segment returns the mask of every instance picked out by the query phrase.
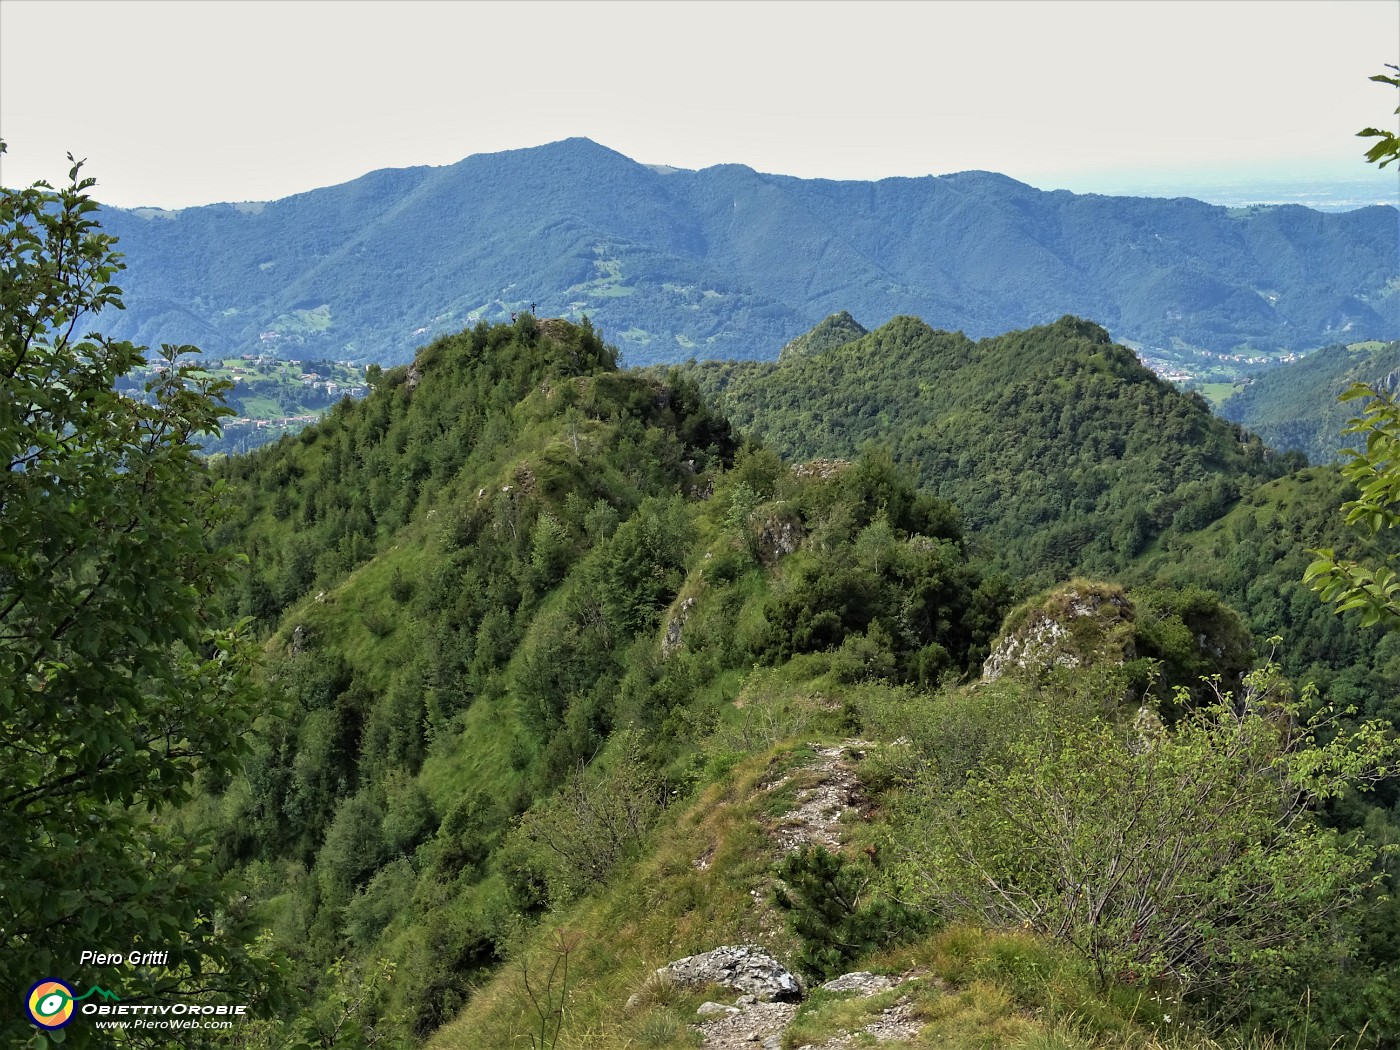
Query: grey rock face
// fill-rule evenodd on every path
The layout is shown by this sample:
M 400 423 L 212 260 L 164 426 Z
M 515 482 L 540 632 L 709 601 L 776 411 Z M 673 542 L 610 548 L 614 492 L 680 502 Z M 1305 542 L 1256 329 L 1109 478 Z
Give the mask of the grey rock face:
M 684 599 L 674 615 L 668 622 L 665 636 L 662 642 L 662 658 L 669 658 L 674 652 L 680 648 L 682 639 L 682 630 L 696 602 L 696 598 L 691 596 Z
M 676 960 L 657 971 L 657 978 L 670 980 L 682 985 L 719 984 L 747 994 L 762 1002 L 797 1001 L 802 997 L 802 988 L 797 978 L 759 946 L 753 945 L 721 946 L 709 952 Z
M 1132 604 L 1120 593 L 1091 584 L 1082 591 L 1072 584 L 1057 589 L 1045 597 L 1041 607 L 1032 611 L 1022 623 L 999 638 L 983 665 L 982 680 L 991 682 L 1009 672 L 1060 667 L 1075 668 L 1087 663 L 1109 660 L 1119 665 L 1135 657 L 1130 627 L 1134 614 Z

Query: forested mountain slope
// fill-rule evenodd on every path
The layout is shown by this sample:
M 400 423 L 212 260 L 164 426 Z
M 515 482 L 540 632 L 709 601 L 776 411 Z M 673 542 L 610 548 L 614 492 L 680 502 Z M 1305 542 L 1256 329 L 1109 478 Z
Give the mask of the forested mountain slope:
M 1348 420 L 1356 414 L 1356 404 L 1339 403 L 1338 396 L 1354 382 L 1393 392 L 1400 386 L 1400 340 L 1387 343 L 1355 343 L 1326 347 L 1297 362 L 1284 363 L 1258 376 L 1221 406 L 1221 415 L 1259 434 L 1270 447 L 1283 451 L 1297 450 L 1306 454 L 1312 463 L 1327 463 L 1336 460 L 1343 448 L 1356 447 L 1355 438 L 1341 433 Z
M 723 413 L 788 457 L 849 456 L 870 440 L 888 445 L 897 460 L 917 470 L 921 483 L 958 507 L 970 532 L 1018 576 L 1038 572 L 1049 582 L 1077 570 L 1108 572 L 1123 565 L 1166 529 L 1190 530 L 1216 518 L 1254 481 L 1284 470 L 1258 439 L 1212 416 L 1205 402 L 1158 379 L 1095 324 L 1067 317 L 1051 325 L 974 342 L 961 333 L 936 331 L 917 318 L 902 317 L 851 343 L 810 356 L 785 356 L 777 362 L 706 362 L 689 368 Z
M 1134 199 L 1042 191 L 986 171 L 874 182 L 832 182 L 760 174 L 737 164 L 692 171 L 647 167 L 583 138 L 535 148 L 470 157 L 453 166 L 379 171 L 349 183 L 270 202 L 168 211 L 105 209 L 102 220 L 127 254 L 126 312 L 112 321 L 114 334 L 146 342 L 190 342 L 220 357 L 245 352 L 397 364 L 435 335 L 520 312 L 593 319 L 632 364 L 700 357 L 764 357 L 837 309 L 870 319 L 917 313 L 934 325 L 978 337 L 1047 322 L 1067 313 L 1094 317 L 1120 337 L 1159 347 L 1304 349 L 1337 339 L 1391 338 L 1400 327 L 1394 209 L 1377 207 L 1330 215 L 1295 206 L 1234 211 L 1191 200 Z
M 217 464 L 241 513 L 223 535 L 250 555 L 248 578 L 236 600 L 264 629 L 271 706 L 243 774 L 205 789 L 180 820 L 215 831 L 221 862 L 247 883 L 240 917 L 265 924 L 302 1004 L 290 1018 L 250 1030 L 256 1047 L 287 1041 L 413 1046 L 470 1006 L 465 1025 L 443 1034 L 443 1046 L 508 1046 L 543 1018 L 568 1032 L 559 1044 L 687 1046 L 686 999 L 656 1001 L 645 1033 L 618 991 L 644 960 L 695 948 L 717 933 L 750 936 L 815 970 L 876 957 L 885 966 L 937 965 L 940 981 L 918 1011 L 967 1010 L 950 1033 L 989 1017 L 980 981 L 997 983 L 998 1016 L 1028 1035 L 1057 1016 L 1039 982 L 1016 977 L 1021 957 L 1060 973 L 1055 1010 L 1095 1011 L 1109 1033 L 1181 1010 L 1204 1021 L 1226 1007 L 1218 991 L 1166 1008 L 1037 942 L 950 931 L 929 885 L 881 851 L 928 837 L 901 793 L 910 776 L 954 784 L 993 753 L 1010 762 L 1026 727 L 1126 720 L 1141 702 L 1181 719 L 1178 684 L 1203 704 L 1202 673 L 1235 680 L 1251 654 L 1239 620 L 1194 578 L 1159 581 L 1146 569 L 1134 590 L 1078 582 L 1038 607 L 1103 609 L 1102 638 L 1078 624 L 1067 633 L 1078 669 L 1050 680 L 1006 676 L 993 688 L 973 686 L 1014 597 L 1035 585 L 994 571 L 959 514 L 879 449 L 792 466 L 767 449 L 742 442 L 684 374 L 617 373 L 611 352 L 588 327 L 525 315 L 514 326 L 480 327 L 426 346 L 411 365 L 376 374 L 367 400 L 343 403 L 305 434 Z M 752 758 L 773 748 L 775 768 L 803 760 L 790 741 L 816 738 L 827 749 L 855 730 L 917 751 L 865 769 L 880 817 L 841 860 L 812 855 L 787 872 L 795 918 L 823 904 L 795 888 L 826 876 L 873 887 L 861 910 L 787 928 L 781 909 L 735 910 L 755 887 L 771 886 L 774 860 L 746 820 L 781 829 L 796 788 Z M 1179 426 L 1196 468 L 1247 480 L 1258 457 L 1230 426 L 1199 421 L 1194 400 L 1169 393 L 1093 326 L 1069 318 L 1043 331 L 1005 337 L 1023 365 L 1041 353 L 1060 370 L 1061 411 L 1022 415 L 1029 432 L 1060 425 L 1064 404 L 1110 403 L 1109 378 L 1148 427 Z M 840 357 L 865 342 L 891 350 L 886 393 L 902 385 L 892 360 L 920 347 L 966 369 L 1006 367 L 992 349 L 903 318 L 855 343 L 791 365 L 836 356 L 850 378 L 879 354 Z M 550 998 L 526 1007 L 511 967 L 547 967 L 579 944 L 560 922 L 594 939 L 575 961 L 593 999 L 565 1017 Z M 1293 970 L 1269 976 L 1250 1006 L 1262 1024 L 1286 1024 L 1302 980 L 1327 993 L 1330 977 L 1299 957 Z M 702 792 L 740 808 L 710 828 L 715 854 L 674 852 L 684 834 L 666 808 Z M 1367 941 L 1354 957 L 1370 1003 L 1389 1003 L 1387 943 Z M 618 908 L 637 878 L 675 889 L 639 929 Z M 1342 826 L 1390 826 L 1384 805 L 1337 813 Z M 1160 450 L 1136 470 L 1165 489 L 1177 461 Z M 1357 900 L 1347 920 L 1390 915 L 1375 901 Z M 1349 1023 L 1345 995 L 1317 1031 Z M 478 992 L 496 974 L 514 1006 Z M 1040 624 L 1032 603 L 1006 624 Z M 839 1015 L 801 1030 L 834 1032 Z
M 253 898 L 324 1012 L 308 1011 L 305 1025 L 332 1024 L 334 996 L 363 978 L 373 959 L 389 959 L 401 975 L 375 1007 L 377 1021 L 403 1039 L 432 1030 L 463 1002 L 481 969 L 498 963 L 516 921 L 601 881 L 622 854 L 564 867 L 511 822 L 570 779 L 619 731 L 628 731 L 649 783 L 684 786 L 705 762 L 699 744 L 725 715 L 746 670 L 838 648 L 851 681 L 869 672 L 929 683 L 976 668 L 1001 617 L 1008 591 L 967 557 L 950 507 L 920 493 L 879 457 L 834 470 L 796 475 L 769 453 L 737 451 L 729 430 L 685 384 L 612 371 L 609 353 L 588 329 L 525 317 L 514 327 L 485 328 L 435 342 L 409 367 L 384 374 L 364 403 L 344 403 L 317 427 L 224 466 L 244 513 L 228 530 L 252 559 L 242 608 L 277 630 L 268 644 L 268 671 L 287 706 L 265 724 L 245 776 L 215 789 L 191 816 L 218 827 L 223 859 L 247 873 Z M 607 790 L 645 794 L 636 802 L 654 819 L 655 792 L 626 781 Z M 331 975 L 338 956 L 355 965 Z
M 1389 708 L 1384 698 L 1400 690 L 1400 666 L 1385 655 L 1381 631 L 1362 631 L 1321 604 L 1301 580 L 1313 548 L 1328 547 L 1375 559 L 1395 551 L 1395 539 L 1384 534 L 1368 542 L 1344 525 L 1340 506 L 1353 495 L 1335 468 L 1300 468 L 1301 457 L 1273 454 L 1252 434 L 1212 416 L 1203 400 L 1155 377 L 1096 325 L 1075 318 L 975 343 L 959 333 L 936 332 L 916 318 L 898 318 L 872 333 L 824 353 L 769 362 L 710 362 L 686 367 L 721 412 L 791 458 L 845 456 L 873 442 L 916 472 L 921 483 L 957 508 L 968 539 L 1024 591 L 1084 572 L 1147 583 L 1158 579 L 1213 588 L 1245 615 L 1257 637 L 1283 636 L 1279 660 L 1302 680 L 1347 682 L 1344 702 Z

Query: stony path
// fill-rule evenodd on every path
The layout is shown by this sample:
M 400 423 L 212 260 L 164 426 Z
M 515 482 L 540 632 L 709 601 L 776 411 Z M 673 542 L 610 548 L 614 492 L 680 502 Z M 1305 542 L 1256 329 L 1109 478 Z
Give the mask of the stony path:
M 779 819 L 774 830 L 775 845 L 782 854 L 792 853 L 809 842 L 834 850 L 840 847 L 839 823 L 843 815 L 861 804 L 862 790 L 852 765 L 870 743 L 854 739 L 830 747 L 814 747 L 815 759 L 766 786 L 768 792 L 778 791 L 799 777 L 803 785 L 796 793 L 796 807 Z M 796 1012 L 798 1003 L 765 1001 L 750 994 L 742 994 L 731 1004 L 707 1002 L 699 1010 L 695 1026 L 706 1050 L 780 1050 L 782 1039 Z M 906 997 L 884 1010 L 858 1033 L 843 1033 L 805 1050 L 842 1050 L 859 1045 L 865 1032 L 879 1043 L 912 1039 L 921 1028 Z M 835 991 L 849 991 L 865 997 L 892 988 L 916 975 L 896 979 L 863 973 L 844 976 L 822 987 Z
M 702 1005 L 697 1013 L 701 1019 L 695 1026 L 702 1036 L 702 1046 L 710 1050 L 780 1050 L 783 1035 L 795 1015 L 798 1003 L 760 1002 L 749 996 L 741 996 L 733 1006 L 711 1002 Z M 866 1045 L 861 1034 L 868 1034 L 877 1043 L 903 1041 L 915 1038 L 923 1024 L 915 1018 L 909 998 L 903 996 L 857 1032 L 843 1032 L 819 1044 L 805 1044 L 797 1050 L 841 1050 Z M 834 991 L 849 991 L 864 997 L 895 987 L 915 978 L 911 974 L 897 979 L 864 973 L 844 975 L 822 987 Z
M 711 1003 L 703 1006 L 716 1008 L 707 1019 L 696 1025 L 702 1036 L 702 1047 L 712 1050 L 780 1050 L 782 1037 L 798 1008 L 798 1004 L 779 1002 L 768 1003 L 755 1001 L 746 995 L 729 1007 Z
M 876 1019 L 862 1028 L 861 1032 L 870 1034 L 877 1043 L 909 1040 L 916 1036 L 922 1028 L 922 1023 L 914 1018 L 910 1001 L 906 998 L 902 998 L 881 1013 Z M 859 1033 L 848 1033 L 834 1037 L 819 1044 L 806 1044 L 797 1050 L 844 1050 L 848 1048 L 865 1045 Z
M 790 853 L 809 843 L 821 845 L 833 850 L 840 845 L 838 826 L 842 813 L 860 803 L 861 787 L 848 755 L 859 755 L 871 745 L 867 741 L 852 739 L 831 747 L 814 747 L 815 760 L 782 778 L 768 787 L 769 792 L 779 790 L 799 775 L 806 779 L 815 772 L 820 779 L 797 792 L 798 807 L 779 819 L 775 835 L 778 847 L 784 853 Z

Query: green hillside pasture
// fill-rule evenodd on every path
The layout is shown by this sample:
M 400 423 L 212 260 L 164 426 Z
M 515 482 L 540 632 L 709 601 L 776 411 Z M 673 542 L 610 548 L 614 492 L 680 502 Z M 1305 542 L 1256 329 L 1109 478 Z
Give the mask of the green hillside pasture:
M 1212 408 L 1218 412 L 1222 404 L 1242 388 L 1242 384 L 1236 383 L 1215 382 L 1213 383 L 1205 383 L 1196 388 L 1210 403 Z

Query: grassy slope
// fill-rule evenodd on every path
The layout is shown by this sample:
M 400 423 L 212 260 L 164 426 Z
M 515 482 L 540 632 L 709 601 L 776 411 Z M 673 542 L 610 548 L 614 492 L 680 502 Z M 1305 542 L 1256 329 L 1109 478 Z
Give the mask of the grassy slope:
M 797 944 L 771 900 L 776 833 L 785 805 L 770 798 L 769 784 L 811 760 L 813 744 L 837 742 L 835 736 L 808 734 L 739 760 L 691 802 L 667 815 L 645 855 L 608 887 L 555 916 L 518 945 L 510 962 L 480 990 L 455 1021 L 429 1040 L 432 1050 L 479 1050 L 528 1046 L 541 1035 L 538 1009 L 561 942 L 577 945 L 570 955 L 567 1000 L 557 974 L 549 1003 L 568 1002 L 557 1044 L 560 1050 L 698 1046 L 696 1006 L 707 999 L 731 1003 L 735 993 L 719 988 L 686 989 L 648 983 L 650 972 L 672 960 L 727 944 L 755 943 L 790 962 Z M 789 1050 L 859 1029 L 907 994 L 923 1030 L 914 1038 L 880 1045 L 953 1049 L 1058 1047 L 1064 1050 L 1160 1045 L 1165 1011 L 1150 996 L 1119 990 L 1103 995 L 1073 957 L 1029 935 L 952 926 L 899 948 L 873 952 L 849 967 L 893 975 L 917 974 L 917 981 L 867 1000 L 818 991 L 806 1000 L 781 1044 Z M 766 702 L 800 701 L 816 688 L 830 696 L 829 682 L 792 682 Z M 873 826 L 848 812 L 844 835 L 850 850 L 870 841 Z M 1206 1045 L 1208 1040 L 1188 1032 L 1176 1045 Z

